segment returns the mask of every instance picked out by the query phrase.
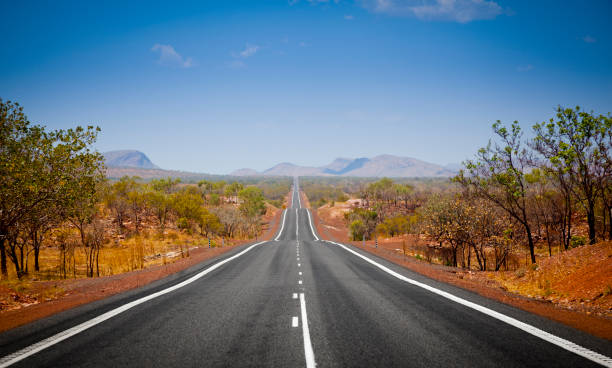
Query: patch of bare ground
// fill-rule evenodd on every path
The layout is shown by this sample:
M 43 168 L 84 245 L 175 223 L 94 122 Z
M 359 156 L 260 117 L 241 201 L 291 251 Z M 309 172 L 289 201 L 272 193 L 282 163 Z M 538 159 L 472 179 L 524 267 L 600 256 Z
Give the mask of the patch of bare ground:
M 573 327 L 602 338 L 612 340 L 612 243 L 605 242 L 590 246 L 584 246 L 547 258 L 540 258 L 537 267 L 527 266 L 514 271 L 483 272 L 444 266 L 430 263 L 415 254 L 413 246 L 404 248 L 404 244 L 419 245 L 425 241 L 412 235 L 379 240 L 377 248 L 374 241 L 367 241 L 364 247 L 362 242 L 350 241 L 348 229 L 342 213 L 349 211 L 352 202 L 336 202 L 334 207 L 324 206 L 313 212 L 313 219 L 317 230 L 323 239 L 332 240 L 354 245 L 380 257 L 436 280 L 451 284 L 501 302 Z
M 44 281 L 13 282 L 5 281 L 0 283 L 0 332 L 8 330 L 63 311 L 126 291 L 146 285 L 153 282 L 229 251 L 237 246 L 253 242 L 253 238 L 225 243 L 225 247 L 210 248 L 204 247 L 191 249 L 188 257 L 171 259 L 165 264 L 154 266 L 140 270 L 105 277 Z M 264 230 L 263 237 L 259 240 L 270 240 L 278 229 L 281 211 L 272 207 L 263 218 L 263 222 L 267 224 Z

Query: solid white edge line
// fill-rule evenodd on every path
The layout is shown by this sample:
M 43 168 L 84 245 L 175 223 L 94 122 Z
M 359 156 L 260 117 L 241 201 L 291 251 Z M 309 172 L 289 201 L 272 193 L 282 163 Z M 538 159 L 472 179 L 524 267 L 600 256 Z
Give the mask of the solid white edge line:
M 460 304 L 478 311 L 522 330 L 532 335 L 540 338 L 562 348 L 606 367 L 612 367 L 612 358 L 603 355 L 583 347 L 565 339 L 561 338 L 516 319 L 456 296 L 450 293 L 440 290 L 428 285 L 409 278 L 402 275 L 339 243 L 331 241 L 327 241 L 341 247 L 347 251 L 363 259 L 367 262 L 401 280 L 424 289 Z
M 287 211 L 288 210 L 284 210 L 284 212 L 283 219 L 281 224 L 281 228 L 278 234 L 274 240 L 277 241 L 278 241 L 281 235 L 284 228 L 285 222 Z
M 194 282 L 202 277 L 234 259 L 239 257 L 257 246 L 266 242 L 265 240 L 252 245 L 246 249 L 237 254 L 219 262 L 208 268 L 185 280 L 180 283 L 149 295 L 123 305 L 80 324 L 20 350 L 4 357 L 0 358 L 0 368 L 7 367 L 58 343 L 124 312 L 136 306 L 158 297 L 176 290 Z
M 311 230 L 314 237 L 316 241 L 318 241 L 320 240 L 317 236 L 313 227 L 310 212 L 310 210 L 307 210 L 308 217 Z
M 308 326 L 307 317 L 305 298 L 304 293 L 300 293 L 300 305 L 301 309 L 302 325 L 304 344 L 304 348 L 306 364 L 306 368 L 314 368 L 316 365 Z
M 297 316 L 293 316 L 292 319 L 292 327 L 298 327 L 298 318 Z

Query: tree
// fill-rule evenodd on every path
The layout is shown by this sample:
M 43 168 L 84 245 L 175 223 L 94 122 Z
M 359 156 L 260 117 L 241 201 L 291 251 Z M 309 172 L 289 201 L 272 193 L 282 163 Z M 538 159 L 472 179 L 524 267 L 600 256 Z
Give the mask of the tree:
M 202 236 L 208 237 L 212 235 L 220 233 L 223 229 L 223 225 L 221 223 L 219 218 L 215 214 L 210 212 L 204 207 L 200 216 L 199 222 L 200 232 Z
M 377 212 L 372 210 L 361 208 L 354 208 L 354 209 L 344 214 L 345 219 L 351 226 L 354 222 L 355 229 L 359 229 L 360 232 L 354 234 L 363 234 L 358 237 L 365 237 L 365 239 L 370 239 L 370 236 L 374 234 L 378 221 L 379 217 Z
M 226 185 L 224 191 L 225 196 L 229 198 L 233 196 L 234 202 L 235 203 L 237 203 L 238 199 L 238 193 L 244 189 L 244 185 L 238 182 L 233 182 L 228 185 Z
M 112 185 L 107 192 L 105 198 L 105 202 L 108 208 L 113 212 L 118 228 L 119 233 L 123 233 L 125 227 L 124 222 L 129 215 L 131 208 L 130 198 L 130 193 L 135 190 L 138 184 L 136 181 L 136 177 L 132 177 L 124 176 L 117 182 Z
M 241 202 L 239 209 L 246 220 L 248 225 L 253 233 L 258 234 L 260 227 L 260 216 L 266 213 L 265 199 L 261 189 L 253 186 L 249 186 L 241 190 L 238 195 Z
M 580 110 L 580 106 L 575 109 L 559 107 L 555 118 L 550 119 L 548 123 L 535 124 L 533 128 L 536 134 L 534 141 L 534 147 L 548 161 L 549 167 L 558 173 L 560 179 L 568 179 L 572 186 L 568 187 L 585 210 L 589 229 L 589 240 L 592 245 L 596 240 L 596 221 L 595 208 L 597 199 L 599 195 L 599 185 L 605 164 L 607 153 L 602 151 L 605 139 L 610 130 L 610 117 L 598 116 Z
M 452 258 L 450 261 L 454 267 L 457 267 L 457 257 L 458 251 L 462 249 L 469 240 L 472 226 L 471 222 L 473 219 L 470 211 L 466 203 L 458 196 L 451 197 L 445 196 L 434 196 L 424 207 L 421 211 L 424 232 L 431 238 L 440 243 L 440 245 L 447 243 L 450 247 Z
M 0 183 L 0 268 L 2 275 L 7 276 L 7 245 L 18 276 L 22 276 L 26 269 L 22 256 L 15 253 L 17 249 L 24 246 L 22 237 L 27 218 L 51 209 L 61 210 L 83 194 L 73 189 L 86 180 L 98 180 L 102 175 L 102 157 L 99 153 L 91 151 L 90 147 L 95 142 L 99 129 L 92 126 L 86 128 L 78 127 L 74 129 L 47 131 L 43 126 L 31 124 L 23 112 L 22 107 L 9 101 L 5 102 L 0 99 Z M 67 211 L 59 211 L 57 215 L 66 216 Z
M 529 211 L 527 180 L 525 174 L 532 160 L 529 151 L 523 146 L 521 129 L 517 121 L 512 124 L 510 130 L 502 126 L 499 120 L 493 126 L 493 131 L 499 136 L 502 145 L 489 143 L 486 147 L 478 151 L 476 160 L 469 160 L 464 163 L 465 167 L 453 180 L 478 197 L 486 199 L 503 209 L 509 216 L 521 224 L 526 234 L 532 263 L 536 263 L 532 230 L 528 215 Z
M 239 208 L 245 217 L 250 218 L 256 218 L 264 214 L 266 210 L 265 201 L 262 190 L 254 186 L 250 186 L 241 190 L 238 195 L 241 202 Z
M 181 222 L 186 223 L 188 231 L 196 224 L 200 222 L 204 207 L 204 201 L 197 188 L 190 186 L 177 192 L 172 195 L 172 208 Z

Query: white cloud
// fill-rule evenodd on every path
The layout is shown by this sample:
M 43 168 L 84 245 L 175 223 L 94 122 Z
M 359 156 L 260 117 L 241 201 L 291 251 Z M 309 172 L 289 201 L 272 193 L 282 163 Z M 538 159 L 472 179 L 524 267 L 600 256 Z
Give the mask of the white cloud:
M 375 13 L 397 16 L 415 17 L 424 20 L 432 20 L 453 21 L 461 23 L 467 23 L 475 20 L 492 19 L 503 13 L 502 7 L 494 1 L 488 0 L 361 0 L 362 6 Z
M 247 44 L 246 48 L 242 51 L 239 54 L 239 56 L 243 58 L 247 58 L 253 55 L 259 50 L 259 46 L 255 45 L 249 45 Z
M 519 66 L 515 69 L 520 72 L 526 72 L 530 71 L 534 69 L 534 66 L 530 64 L 526 65 Z
M 582 40 L 586 43 L 595 43 L 597 40 L 593 37 L 589 35 L 585 35 L 587 36 L 582 37 Z
M 354 18 L 354 16 L 352 15 L 345 15 L 344 18 L 346 20 L 353 20 Z
M 158 63 L 162 65 L 172 66 L 176 66 L 184 68 L 189 68 L 195 65 L 191 57 L 185 58 L 176 51 L 172 45 L 156 44 L 151 48 L 151 51 L 159 53 Z

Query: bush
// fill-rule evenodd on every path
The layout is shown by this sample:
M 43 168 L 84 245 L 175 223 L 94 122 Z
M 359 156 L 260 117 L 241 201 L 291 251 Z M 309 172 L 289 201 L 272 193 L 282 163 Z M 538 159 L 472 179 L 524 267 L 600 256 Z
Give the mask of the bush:
M 587 242 L 587 241 L 586 237 L 582 236 L 578 236 L 576 235 L 571 237 L 570 247 L 573 248 L 585 245 Z
M 410 229 L 410 220 L 405 216 L 395 216 L 397 217 L 388 218 L 382 223 L 378 224 L 376 228 L 377 233 L 383 236 L 389 237 L 393 237 L 399 235 L 408 233 Z
M 361 220 L 354 220 L 350 225 L 349 227 L 351 239 L 354 241 L 363 240 L 366 228 Z

